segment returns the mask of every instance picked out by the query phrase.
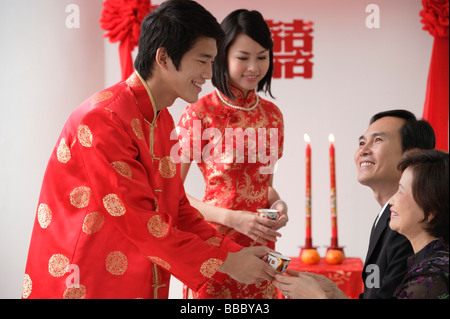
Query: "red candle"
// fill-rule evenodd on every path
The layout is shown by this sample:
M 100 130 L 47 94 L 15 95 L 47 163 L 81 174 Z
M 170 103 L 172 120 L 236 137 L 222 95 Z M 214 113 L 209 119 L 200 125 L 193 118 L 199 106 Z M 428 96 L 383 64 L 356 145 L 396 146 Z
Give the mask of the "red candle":
M 331 247 L 338 247 L 337 226 L 337 215 L 336 192 L 336 187 L 335 164 L 335 156 L 334 139 L 334 135 L 330 133 L 329 137 L 330 147 L 329 146 L 330 168 L 330 193 L 331 215 L 332 236 L 331 239 Z
M 305 200 L 306 206 L 306 231 L 305 248 L 312 248 L 311 223 L 311 154 L 310 139 L 308 134 L 304 134 L 304 139 L 307 144 L 306 149 L 306 190 L 305 194 L 306 196 Z

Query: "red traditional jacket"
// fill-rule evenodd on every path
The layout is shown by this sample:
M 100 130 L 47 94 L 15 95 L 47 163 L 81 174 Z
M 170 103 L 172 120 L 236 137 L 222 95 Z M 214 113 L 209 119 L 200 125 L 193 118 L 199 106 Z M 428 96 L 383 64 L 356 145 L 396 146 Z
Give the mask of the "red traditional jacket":
M 242 248 L 207 224 L 186 198 L 180 175 L 179 165 L 170 155 L 176 141 L 169 138 L 174 126 L 173 119 L 166 108 L 157 113 L 150 91 L 144 80 L 136 72 L 128 79 L 98 93 L 81 104 L 71 115 L 62 131 L 48 164 L 43 183 L 30 245 L 23 288 L 23 298 L 167 298 L 171 273 L 195 291 L 211 278 L 223 283 L 227 276 L 217 271 L 230 251 L 235 252 Z

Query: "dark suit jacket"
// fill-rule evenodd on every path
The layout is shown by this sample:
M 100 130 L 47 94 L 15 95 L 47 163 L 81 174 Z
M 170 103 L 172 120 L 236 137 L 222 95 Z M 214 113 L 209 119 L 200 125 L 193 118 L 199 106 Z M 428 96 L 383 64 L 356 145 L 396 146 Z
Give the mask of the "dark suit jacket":
M 402 235 L 390 229 L 389 225 L 390 217 L 390 205 L 387 205 L 380 218 L 376 227 L 372 229 L 367 256 L 365 262 L 362 275 L 364 286 L 364 292 L 358 297 L 366 299 L 386 299 L 393 298 L 395 290 L 402 281 L 407 271 L 407 258 L 413 254 L 413 249 L 408 239 Z

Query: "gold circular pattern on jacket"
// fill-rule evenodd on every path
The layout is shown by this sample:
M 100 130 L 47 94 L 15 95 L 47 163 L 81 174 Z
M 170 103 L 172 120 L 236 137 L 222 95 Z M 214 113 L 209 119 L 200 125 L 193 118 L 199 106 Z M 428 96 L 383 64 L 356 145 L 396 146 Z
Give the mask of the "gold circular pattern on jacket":
M 56 154 L 57 156 L 58 161 L 62 163 L 67 163 L 71 158 L 71 154 L 69 146 L 66 143 L 65 138 L 61 138 L 59 146 L 58 146 Z
M 54 277 L 60 277 L 64 275 L 69 265 L 69 259 L 65 256 L 61 254 L 55 254 L 50 257 L 48 264 L 48 270 L 50 274 Z
M 218 237 L 212 237 L 208 239 L 205 242 L 211 245 L 216 247 L 220 247 L 222 240 L 222 238 Z
M 25 299 L 29 297 L 32 291 L 32 281 L 29 275 L 27 274 L 25 274 L 24 277 L 22 294 L 22 298 Z
M 163 178 L 172 178 L 176 173 L 176 165 L 174 161 L 171 156 L 166 156 L 162 158 L 161 157 L 159 164 L 159 171 Z
M 134 72 L 126 81 L 126 84 L 130 86 L 131 87 L 135 87 L 142 86 L 142 83 L 139 78 Z
M 82 285 L 77 286 L 73 285 L 72 287 L 68 287 L 64 292 L 63 295 L 63 299 L 85 299 L 86 295 L 86 287 Z
M 113 251 L 107 256 L 105 264 L 108 271 L 109 272 L 114 275 L 123 275 L 126 271 L 128 267 L 128 263 L 127 258 L 122 252 L 118 251 Z
M 49 225 L 51 223 L 52 217 L 52 212 L 50 208 L 47 204 L 41 203 L 38 208 L 38 212 L 37 216 L 39 224 L 42 227 L 40 228 L 46 229 Z
M 107 194 L 103 199 L 103 203 L 105 208 L 111 216 L 118 217 L 123 215 L 127 212 L 126 211 L 125 207 L 122 202 L 116 194 Z
M 113 96 L 114 95 L 113 92 L 109 91 L 103 91 L 101 92 L 100 92 L 93 97 L 91 101 L 91 105 L 92 105 L 103 102 L 104 101 L 111 99 Z
M 131 126 L 135 134 L 139 139 L 144 140 L 144 135 L 141 123 L 142 122 L 138 119 L 136 118 L 131 121 Z
M 208 278 L 210 278 L 215 274 L 222 264 L 223 262 L 222 260 L 215 258 L 210 258 L 201 265 L 200 272 L 202 275 Z
M 132 172 L 130 166 L 124 162 L 120 161 L 114 161 L 116 162 L 112 162 L 111 164 L 117 172 L 123 176 L 131 179 L 132 177 Z
M 148 231 L 154 236 L 159 238 L 164 236 L 168 233 L 169 227 L 167 223 L 163 221 L 159 215 L 153 215 L 149 220 L 147 225 L 148 227 Z
M 102 227 L 104 223 L 104 217 L 103 213 L 99 212 L 92 212 L 85 216 L 82 228 L 83 232 L 87 234 L 93 234 L 99 231 Z
M 158 265 L 167 270 L 170 270 L 171 267 L 169 263 L 160 258 L 155 256 L 153 257 L 150 256 L 148 257 L 151 262 Z
M 80 125 L 78 128 L 77 136 L 82 146 L 87 147 L 91 147 L 92 145 L 93 137 L 91 132 L 88 126 L 86 125 Z
M 70 194 L 70 201 L 73 206 L 77 208 L 82 208 L 86 207 L 89 203 L 91 192 L 90 188 L 85 186 L 81 186 L 74 189 Z

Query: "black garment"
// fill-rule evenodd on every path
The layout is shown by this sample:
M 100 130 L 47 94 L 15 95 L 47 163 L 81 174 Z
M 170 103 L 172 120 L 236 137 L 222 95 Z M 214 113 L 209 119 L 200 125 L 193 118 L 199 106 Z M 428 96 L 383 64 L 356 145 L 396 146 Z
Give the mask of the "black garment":
M 390 205 L 387 205 L 380 218 L 376 226 L 372 230 L 370 238 L 369 246 L 363 270 L 362 277 L 364 285 L 364 292 L 358 297 L 365 299 L 388 299 L 392 298 L 396 289 L 402 281 L 407 271 L 407 258 L 413 254 L 413 249 L 408 239 L 402 235 L 390 229 L 389 225 L 390 217 Z
M 395 297 L 400 299 L 449 299 L 449 246 L 444 241 L 442 237 L 431 242 L 414 255 L 408 258 L 408 271 L 402 283 L 396 290 Z

